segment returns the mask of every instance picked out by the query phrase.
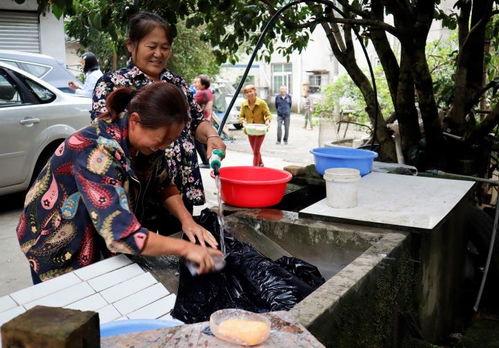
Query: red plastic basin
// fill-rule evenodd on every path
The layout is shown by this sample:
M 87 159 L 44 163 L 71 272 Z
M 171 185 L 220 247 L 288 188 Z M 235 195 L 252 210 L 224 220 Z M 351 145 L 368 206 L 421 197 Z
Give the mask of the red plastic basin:
M 286 190 L 286 184 L 291 180 L 292 175 L 285 171 L 271 168 L 248 166 L 236 166 L 232 167 L 224 167 L 220 168 L 221 194 L 222 199 L 225 203 L 233 206 L 242 207 L 254 208 L 271 206 L 280 202 Z

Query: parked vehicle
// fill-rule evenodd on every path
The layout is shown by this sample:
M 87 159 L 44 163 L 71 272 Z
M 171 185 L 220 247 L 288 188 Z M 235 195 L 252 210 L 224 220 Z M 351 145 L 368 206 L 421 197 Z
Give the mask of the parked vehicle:
M 50 56 L 41 54 L 30 53 L 12 50 L 0 50 L 0 62 L 4 62 L 21 69 L 47 82 L 66 93 L 73 93 L 75 92 L 68 87 L 68 82 L 76 80 L 75 76 L 65 68 L 63 64 L 59 62 L 54 58 Z
M 212 90 L 214 98 L 213 110 L 220 119 L 222 119 L 235 93 L 235 88 L 227 81 L 221 80 L 212 83 L 210 87 Z M 241 107 L 242 102 L 246 99 L 240 94 L 237 98 L 231 110 L 228 118 L 225 124 L 232 125 L 237 129 L 242 129 L 242 125 L 239 119 L 239 115 Z
M 91 99 L 77 97 L 63 92 L 49 84 L 22 70 L 0 62 L 0 195 L 24 190 L 28 188 L 30 184 L 62 141 L 72 133 L 90 123 Z

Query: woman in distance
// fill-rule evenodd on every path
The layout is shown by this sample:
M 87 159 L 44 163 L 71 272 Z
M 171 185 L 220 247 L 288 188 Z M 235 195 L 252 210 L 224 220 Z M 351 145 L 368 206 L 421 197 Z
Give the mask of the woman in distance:
M 85 75 L 85 82 L 82 88 L 78 87 L 78 84 L 71 80 L 68 84 L 69 88 L 75 91 L 75 95 L 87 97 L 92 97 L 92 94 L 97 81 L 103 74 L 100 69 L 96 56 L 91 52 L 85 52 L 80 59 L 80 64 Z
M 247 100 L 242 103 L 239 118 L 244 127 L 248 124 L 264 124 L 269 127 L 272 117 L 270 111 L 266 102 L 257 96 L 257 91 L 255 85 L 248 85 L 243 88 L 243 93 Z M 260 150 L 266 135 L 247 135 L 253 152 L 253 166 L 258 166 L 263 167 L 264 165 L 262 159 Z

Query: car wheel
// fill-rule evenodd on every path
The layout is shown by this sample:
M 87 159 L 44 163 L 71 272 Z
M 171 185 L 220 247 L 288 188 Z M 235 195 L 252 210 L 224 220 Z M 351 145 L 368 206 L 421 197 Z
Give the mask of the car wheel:
M 34 182 L 37 178 L 39 174 L 53 154 L 61 142 L 62 141 L 60 141 L 51 144 L 44 149 L 38 158 L 34 169 L 32 175 L 29 186 L 30 188 Z

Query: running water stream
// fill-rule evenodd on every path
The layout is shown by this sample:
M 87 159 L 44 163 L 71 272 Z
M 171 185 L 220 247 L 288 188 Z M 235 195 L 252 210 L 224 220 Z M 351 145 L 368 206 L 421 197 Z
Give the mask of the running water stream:
M 225 258 L 226 252 L 224 238 L 224 228 L 225 228 L 223 212 L 223 205 L 221 195 L 221 184 L 220 175 L 215 175 L 215 180 L 218 193 L 218 220 L 220 227 L 220 244 L 221 250 Z

